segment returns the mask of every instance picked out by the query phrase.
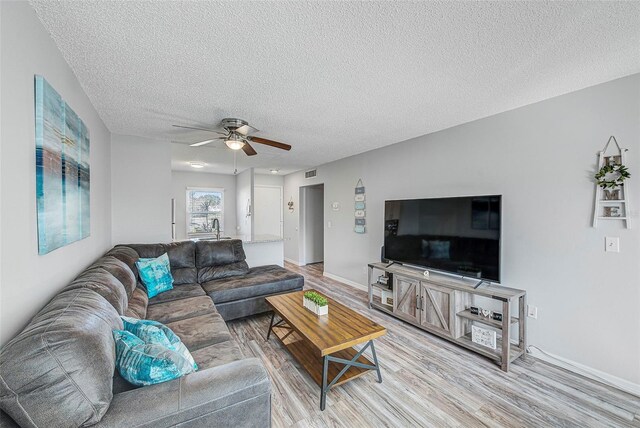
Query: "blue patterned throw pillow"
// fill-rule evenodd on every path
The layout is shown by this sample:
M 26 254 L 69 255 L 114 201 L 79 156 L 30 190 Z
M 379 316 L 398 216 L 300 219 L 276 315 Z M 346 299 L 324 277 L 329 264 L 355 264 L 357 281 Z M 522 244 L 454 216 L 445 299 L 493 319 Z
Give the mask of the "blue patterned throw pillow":
M 197 365 L 189 351 L 176 334 L 171 329 L 156 321 L 148 320 L 144 320 L 123 316 L 121 316 L 125 330 L 133 334 L 145 343 L 151 345 L 158 345 L 174 351 L 180 355 L 191 364 L 194 370 L 198 369 Z
M 147 290 L 148 297 L 151 298 L 161 293 L 173 289 L 173 278 L 170 271 L 170 265 L 168 255 L 169 254 L 165 253 L 157 258 L 141 258 L 136 261 L 136 265 L 139 271 L 140 277 Z
M 116 346 L 116 367 L 123 378 L 134 385 L 143 386 L 166 382 L 180 377 L 195 371 L 191 363 L 178 353 L 160 345 L 146 343 L 128 331 L 114 330 L 113 334 Z

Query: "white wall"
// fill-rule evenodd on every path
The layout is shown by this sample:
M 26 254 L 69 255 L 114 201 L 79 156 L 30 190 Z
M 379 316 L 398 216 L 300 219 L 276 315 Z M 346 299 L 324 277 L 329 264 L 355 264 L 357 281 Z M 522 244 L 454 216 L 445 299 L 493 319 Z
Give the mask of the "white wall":
M 172 192 L 171 167 L 171 153 L 169 141 L 149 139 L 140 137 L 113 134 L 111 151 L 112 179 L 111 189 L 112 201 L 112 239 L 114 244 L 127 243 L 146 243 L 171 242 L 171 196 Z
M 1 146 L 2 156 L 0 160 L 1 224 L 0 325 L 0 344 L 4 343 L 17 333 L 48 300 L 87 266 L 109 249 L 111 242 L 110 169 L 110 135 L 73 73 L 29 4 L 25 2 L 0 2 L 1 100 Z M 90 132 L 91 228 L 90 236 L 42 256 L 38 256 L 35 185 L 34 74 L 42 75 L 55 89 L 86 124 Z
M 298 260 L 298 187 L 325 182 L 325 272 L 366 285 L 366 263 L 379 259 L 383 236 L 383 204 L 386 199 L 415 198 L 483 194 L 503 194 L 503 285 L 527 289 L 529 302 L 538 307 L 538 320 L 528 319 L 530 343 L 552 353 L 640 385 L 640 223 L 638 216 L 640 178 L 640 74 L 631 76 L 397 144 L 320 166 L 316 179 L 305 179 L 302 171 L 285 177 L 285 202 L 292 196 L 297 210 L 292 214 L 285 210 L 285 248 L 285 258 Z M 621 229 L 622 222 L 609 222 L 596 229 L 591 227 L 597 154 L 612 134 L 623 146 L 629 148 L 627 163 L 631 172 L 630 186 L 635 207 L 633 229 Z M 367 234 L 353 233 L 353 204 L 354 188 L 359 177 L 364 180 L 367 202 Z M 604 253 L 604 236 L 620 236 L 621 253 Z M 330 210 L 333 200 L 342 204 L 339 211 Z
M 273 174 L 254 174 L 254 183 L 257 187 L 257 185 L 268 186 L 284 186 L 284 176 Z
M 236 235 L 236 177 L 232 175 L 218 174 L 197 172 L 173 171 L 171 175 L 172 185 L 172 196 L 176 201 L 176 239 L 187 239 L 186 228 L 186 189 L 189 187 L 224 188 L 224 201 L 223 226 L 225 235 Z
M 236 175 L 236 190 L 237 198 L 236 202 L 237 210 L 236 209 L 237 221 L 236 226 L 238 235 L 252 237 L 252 231 L 253 219 L 251 209 L 253 204 L 254 182 L 254 172 L 253 168 L 250 168 Z

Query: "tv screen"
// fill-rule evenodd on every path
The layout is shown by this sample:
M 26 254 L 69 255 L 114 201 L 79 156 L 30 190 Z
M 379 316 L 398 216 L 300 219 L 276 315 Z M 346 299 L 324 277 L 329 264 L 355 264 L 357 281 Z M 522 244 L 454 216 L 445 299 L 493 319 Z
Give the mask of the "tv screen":
M 481 196 L 385 201 L 384 258 L 391 261 L 452 273 L 457 275 L 496 282 L 500 281 L 501 196 Z

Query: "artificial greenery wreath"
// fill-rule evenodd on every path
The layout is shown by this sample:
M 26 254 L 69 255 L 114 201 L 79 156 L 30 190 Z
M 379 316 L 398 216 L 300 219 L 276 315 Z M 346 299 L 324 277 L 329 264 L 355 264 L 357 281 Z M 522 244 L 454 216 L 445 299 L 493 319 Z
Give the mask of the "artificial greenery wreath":
M 610 164 L 606 164 L 599 170 L 595 176 L 598 185 L 604 189 L 609 188 L 613 188 L 624 185 L 624 179 L 630 178 L 630 174 L 626 166 L 622 165 L 615 164 L 615 165 Z M 606 180 L 606 174 L 617 174 L 617 176 L 610 180 Z

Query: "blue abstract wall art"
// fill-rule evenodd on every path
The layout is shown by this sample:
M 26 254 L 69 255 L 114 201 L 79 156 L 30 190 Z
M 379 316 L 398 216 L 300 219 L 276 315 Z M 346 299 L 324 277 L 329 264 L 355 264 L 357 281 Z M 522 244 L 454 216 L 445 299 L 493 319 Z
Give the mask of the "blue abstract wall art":
M 89 149 L 90 143 L 89 132 L 84 123 L 42 76 L 35 75 L 35 128 L 36 150 L 36 180 L 38 251 L 40 255 L 45 254 L 68 244 L 90 236 L 90 180 Z

